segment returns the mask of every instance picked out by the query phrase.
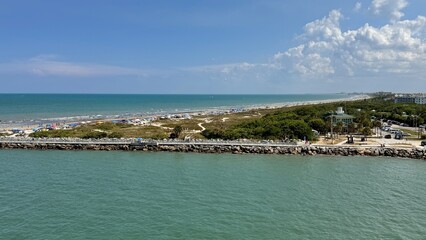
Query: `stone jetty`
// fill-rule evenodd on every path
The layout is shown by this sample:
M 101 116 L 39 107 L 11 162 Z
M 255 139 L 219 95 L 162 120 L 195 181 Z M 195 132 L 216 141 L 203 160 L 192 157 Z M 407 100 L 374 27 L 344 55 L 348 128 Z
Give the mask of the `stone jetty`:
M 93 141 L 80 142 L 74 141 L 70 142 L 34 141 L 0 141 L 0 149 L 27 149 L 50 150 L 92 150 L 107 151 L 118 150 L 122 151 L 179 152 L 206 153 L 221 153 L 244 154 L 270 154 L 293 155 L 327 155 L 350 156 L 380 156 L 409 158 L 426 160 L 426 150 L 423 148 L 399 148 L 387 147 L 365 146 L 307 145 L 264 144 L 254 143 L 240 143 L 218 142 L 146 142 L 142 143 L 128 142 L 109 142 Z

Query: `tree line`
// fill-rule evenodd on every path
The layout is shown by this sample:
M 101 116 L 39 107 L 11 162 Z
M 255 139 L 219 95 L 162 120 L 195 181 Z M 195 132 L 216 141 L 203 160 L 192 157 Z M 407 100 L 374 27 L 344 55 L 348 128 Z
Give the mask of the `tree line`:
M 281 109 L 255 120 L 248 120 L 242 123 L 231 126 L 227 128 L 217 128 L 207 129 L 202 132 L 202 135 L 210 139 L 268 139 L 275 140 L 302 139 L 311 140 L 315 138 L 315 133 L 324 134 L 330 132 L 332 127 L 334 133 L 341 134 L 346 133 L 351 134 L 358 133 L 366 136 L 371 134 L 373 129 L 381 127 L 381 121 L 388 120 L 394 120 L 411 126 L 415 124 L 423 124 L 426 117 L 426 105 L 406 104 L 400 104 L 394 103 L 391 99 L 383 97 L 372 97 L 374 98 L 364 100 L 345 102 L 328 103 L 315 105 L 297 106 Z M 340 122 L 332 126 L 330 117 L 338 107 L 343 107 L 346 113 L 354 116 L 354 121 L 346 126 Z M 416 123 L 412 120 L 416 117 Z

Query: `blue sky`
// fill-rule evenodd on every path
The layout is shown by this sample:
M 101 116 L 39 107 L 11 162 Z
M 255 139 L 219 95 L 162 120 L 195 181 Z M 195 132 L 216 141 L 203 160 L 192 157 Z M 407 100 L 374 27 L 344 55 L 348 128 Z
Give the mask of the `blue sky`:
M 426 92 L 426 0 L 384 0 L 340 1 L 334 0 L 254 1 L 171 1 L 160 0 L 144 1 L 46 1 L 27 1 L 5 0 L 0 3 L 0 92 L 110 93 L 310 93 L 367 91 Z

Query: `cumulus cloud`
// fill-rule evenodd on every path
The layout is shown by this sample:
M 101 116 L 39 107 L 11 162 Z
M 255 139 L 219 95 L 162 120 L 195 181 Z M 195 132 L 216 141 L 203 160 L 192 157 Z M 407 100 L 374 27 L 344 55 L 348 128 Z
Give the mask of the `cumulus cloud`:
M 88 64 L 59 61 L 55 55 L 40 55 L 26 60 L 0 64 L 0 72 L 5 72 L 37 75 L 38 76 L 52 76 L 75 77 L 87 77 L 110 76 L 148 76 L 151 71 L 116 66 L 97 64 Z
M 344 31 L 340 28 L 340 22 L 343 17 L 340 11 L 334 10 L 326 17 L 306 24 L 304 32 L 301 37 L 301 44 L 282 52 L 278 52 L 274 57 L 276 65 L 290 73 L 294 73 L 304 77 L 313 77 L 317 78 L 324 77 L 372 75 L 376 73 L 411 73 L 422 72 L 426 62 L 426 43 L 425 39 L 426 17 L 420 16 L 411 20 L 398 21 L 379 27 L 374 27 L 367 24 L 357 29 Z
M 400 20 L 404 15 L 404 14 L 401 10 L 405 8 L 408 4 L 409 3 L 405 0 L 373 0 L 369 9 L 375 14 L 377 15 L 381 15 L 391 18 L 389 19 L 393 22 Z

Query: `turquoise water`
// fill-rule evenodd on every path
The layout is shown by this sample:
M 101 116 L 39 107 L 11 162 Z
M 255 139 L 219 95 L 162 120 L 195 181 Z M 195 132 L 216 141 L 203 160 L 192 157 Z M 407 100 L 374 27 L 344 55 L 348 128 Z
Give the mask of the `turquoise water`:
M 177 112 L 219 108 L 225 109 L 267 104 L 334 99 L 345 98 L 350 97 L 345 94 L 314 94 L 292 95 L 131 95 L 109 94 L 0 94 L 0 120 L 4 122 L 14 120 L 28 120 L 65 117 L 100 115 L 131 114 L 145 114 L 163 112 Z
M 252 155 L 157 153 L 128 152 L 54 151 L 0 150 L 0 239 L 426 239 L 426 161 L 384 158 L 340 157 L 315 157 Z

